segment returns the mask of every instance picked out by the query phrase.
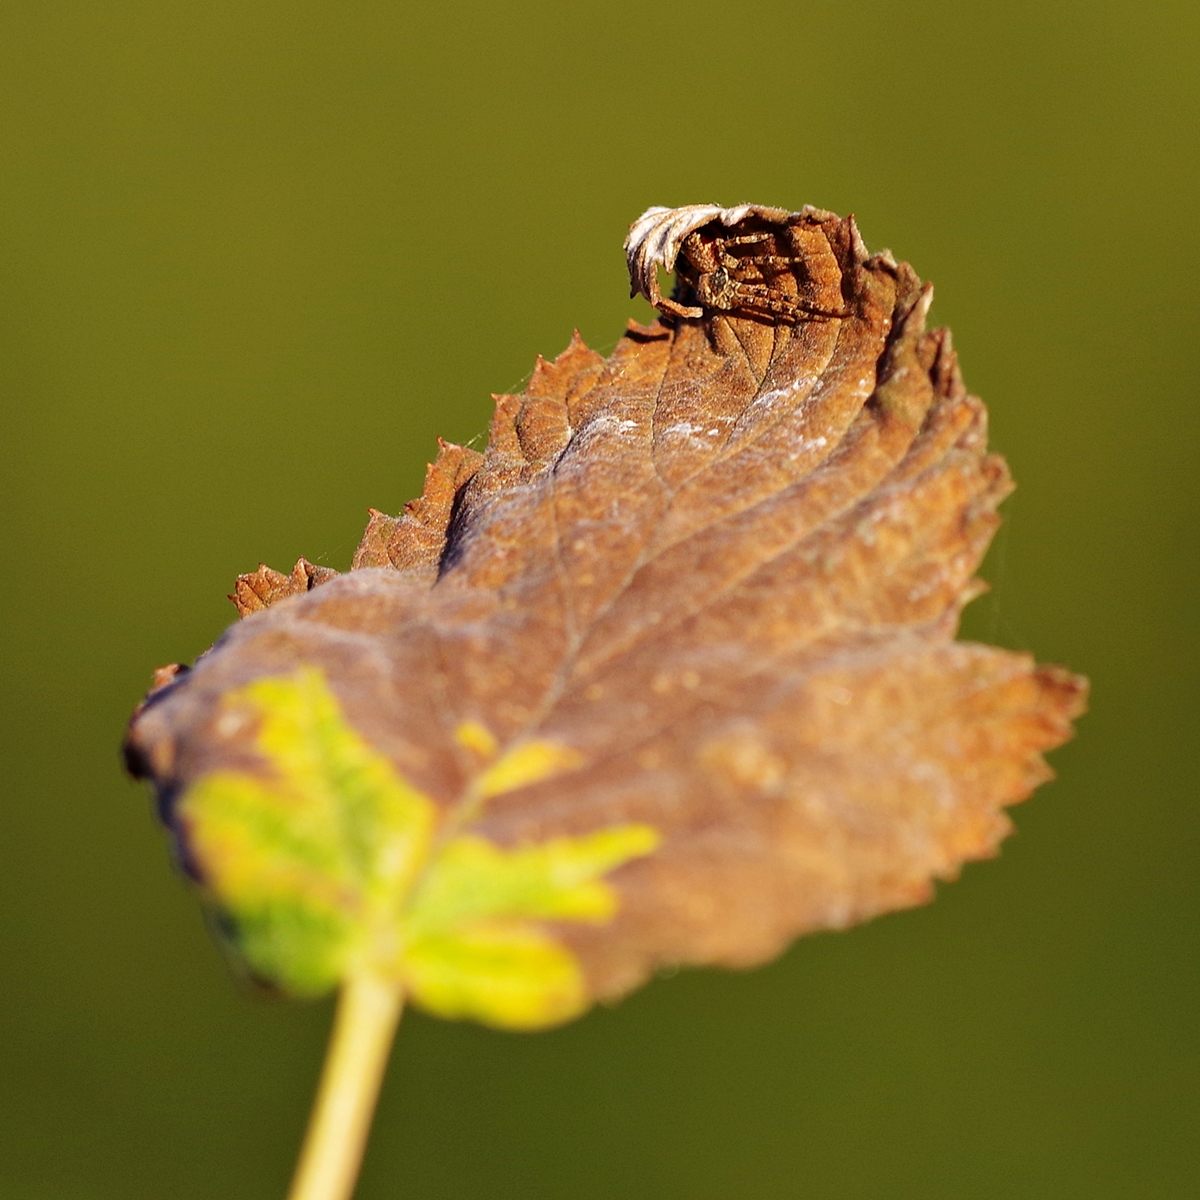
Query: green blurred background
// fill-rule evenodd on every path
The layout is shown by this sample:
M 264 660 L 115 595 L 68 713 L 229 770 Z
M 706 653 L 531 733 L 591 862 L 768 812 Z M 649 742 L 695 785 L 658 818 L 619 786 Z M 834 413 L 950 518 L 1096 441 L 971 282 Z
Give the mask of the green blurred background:
M 953 326 L 969 385 L 990 403 L 994 438 L 1021 484 L 986 569 L 995 591 L 971 607 L 966 631 L 1090 673 L 1094 707 L 997 862 L 973 866 L 930 907 L 803 943 L 758 973 L 684 972 L 557 1033 L 518 1037 L 406 1017 L 361 1186 L 361 1198 L 678 1200 L 1194 1197 L 1200 1193 L 1200 814 L 1197 803 L 1197 476 L 1198 6 L 1116 2 L 552 4 L 107 0 L 38 0 L 0 13 L 0 370 L 4 787 L 0 831 L 0 1194 L 5 1200 L 282 1197 L 318 1068 L 330 1008 L 260 1001 L 238 991 L 170 864 L 144 794 L 117 766 L 122 724 L 156 664 L 195 657 L 235 615 L 225 598 L 237 573 L 299 556 L 345 568 L 371 505 L 393 512 L 417 490 L 437 435 L 481 444 L 493 392 L 518 388 L 537 355 L 561 351 L 574 328 L 606 351 L 644 304 L 628 302 L 620 240 L 648 204 L 757 202 L 855 211 L 871 248 L 889 246 L 939 286 L 935 318 Z

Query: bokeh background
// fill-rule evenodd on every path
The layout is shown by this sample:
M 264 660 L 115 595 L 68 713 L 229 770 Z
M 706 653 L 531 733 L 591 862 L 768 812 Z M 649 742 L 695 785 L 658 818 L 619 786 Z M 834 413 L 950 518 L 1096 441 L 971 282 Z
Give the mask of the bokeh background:
M 684 972 L 556 1033 L 517 1037 L 406 1016 L 359 1193 L 361 1199 L 925 1200 L 1182 1198 L 1200 1195 L 1200 814 L 1197 786 L 1197 512 L 1198 6 L 1150 0 L 638 4 L 252 0 L 41 0 L 0 11 L 0 473 L 3 796 L 0 806 L 0 1196 L 6 1200 L 282 1197 L 318 1070 L 330 1007 L 261 1001 L 236 987 L 169 861 L 144 793 L 120 773 L 122 723 L 158 664 L 196 656 L 235 615 L 226 598 L 236 573 L 298 557 L 345 568 L 371 505 L 393 512 L 417 492 L 437 435 L 481 444 L 493 392 L 519 388 L 537 353 L 556 355 L 575 328 L 605 351 L 645 305 L 628 301 L 620 241 L 648 204 L 757 202 L 855 211 L 871 248 L 890 247 L 938 285 L 935 319 L 948 324 L 1020 485 L 985 570 L 995 589 L 969 610 L 966 633 L 1067 663 L 1093 677 L 1093 708 L 998 861 L 973 866 L 930 907 L 802 943 L 755 973 Z

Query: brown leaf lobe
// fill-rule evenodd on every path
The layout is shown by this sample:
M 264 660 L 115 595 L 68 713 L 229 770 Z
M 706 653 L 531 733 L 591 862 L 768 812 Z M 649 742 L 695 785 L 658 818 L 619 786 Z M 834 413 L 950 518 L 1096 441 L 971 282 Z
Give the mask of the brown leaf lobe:
M 391 517 L 376 510 L 370 510 L 370 521 L 352 560 L 352 571 L 369 567 L 387 567 L 408 573 L 414 580 L 430 582 L 436 577 L 445 547 L 447 532 L 458 498 L 483 461 L 482 455 L 472 449 L 439 439 L 439 453 L 434 462 L 428 465 L 422 495 L 406 504 L 400 517 Z
M 227 597 L 236 605 L 240 617 L 246 617 L 288 597 L 305 593 L 337 576 L 338 572 L 330 568 L 314 565 L 301 556 L 290 574 L 286 575 L 261 563 L 255 572 L 241 575 L 237 579 L 234 593 Z

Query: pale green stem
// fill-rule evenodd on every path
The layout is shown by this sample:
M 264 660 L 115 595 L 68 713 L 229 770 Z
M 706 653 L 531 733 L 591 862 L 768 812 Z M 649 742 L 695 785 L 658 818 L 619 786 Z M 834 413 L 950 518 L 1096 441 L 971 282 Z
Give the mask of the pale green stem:
M 378 1094 L 403 1006 L 403 994 L 400 985 L 369 974 L 348 977 L 339 994 L 331 1037 L 313 1110 L 287 1200 L 350 1200 L 355 1186 Z

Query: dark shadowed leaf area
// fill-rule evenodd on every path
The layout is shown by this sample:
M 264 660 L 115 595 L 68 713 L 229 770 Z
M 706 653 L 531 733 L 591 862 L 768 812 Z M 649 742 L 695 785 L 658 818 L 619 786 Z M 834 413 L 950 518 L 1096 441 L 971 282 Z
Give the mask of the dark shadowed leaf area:
M 907 265 L 866 251 L 851 219 L 746 206 L 691 228 L 683 250 L 640 265 L 677 266 L 678 286 L 655 325 L 633 325 L 607 359 L 575 339 L 553 363 L 540 360 L 523 394 L 498 396 L 485 454 L 444 443 L 421 495 L 396 518 L 375 512 L 347 574 L 301 562 L 288 574 L 264 567 L 236 582 L 242 617 L 190 671 L 166 672 L 132 723 L 127 752 L 136 771 L 152 779 L 182 859 L 254 973 L 288 992 L 319 994 L 362 965 L 394 976 L 416 1002 L 434 1013 L 524 1029 L 562 1022 L 678 963 L 748 967 L 776 956 L 794 937 L 923 902 L 966 861 L 992 855 L 1010 827 L 1004 811 L 1050 775 L 1041 754 L 1064 741 L 1083 703 L 1083 680 L 1018 653 L 954 639 L 1011 482 L 1003 459 L 987 452 L 985 408 L 964 389 L 948 332 L 924 327 L 931 294 Z

